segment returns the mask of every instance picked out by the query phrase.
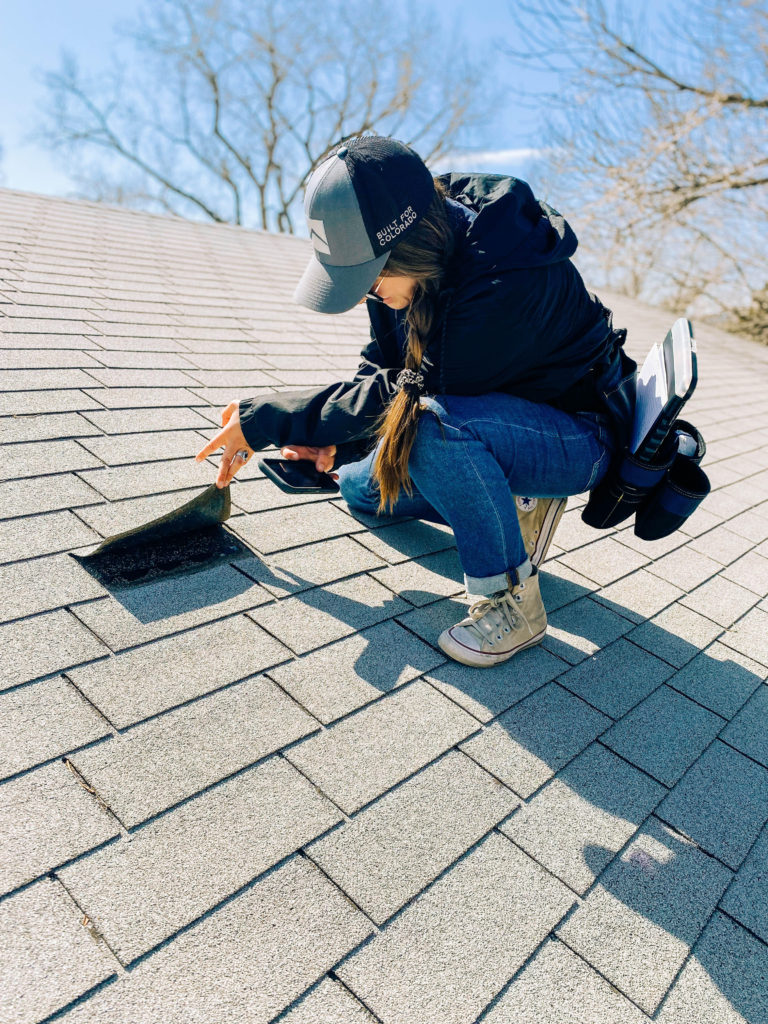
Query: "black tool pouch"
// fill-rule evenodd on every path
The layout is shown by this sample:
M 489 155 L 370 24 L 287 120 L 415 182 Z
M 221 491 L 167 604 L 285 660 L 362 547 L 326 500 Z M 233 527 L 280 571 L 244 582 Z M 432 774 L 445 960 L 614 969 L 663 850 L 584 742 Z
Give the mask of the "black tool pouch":
M 615 460 L 600 484 L 591 491 L 588 501 L 582 512 L 582 520 L 589 525 L 599 529 L 615 527 L 640 509 L 641 505 L 661 482 L 672 466 L 677 452 L 677 439 L 671 434 L 652 462 L 641 462 L 625 449 Z
M 582 512 L 583 521 L 596 528 L 612 528 L 635 514 L 635 534 L 643 540 L 661 539 L 676 531 L 702 502 L 710 490 L 709 480 L 699 465 L 707 448 L 698 429 L 685 421 L 677 420 L 673 424 L 663 444 L 651 461 L 639 460 L 625 449 L 617 458 L 604 479 L 592 492 Z
M 646 540 L 661 539 L 676 531 L 699 506 L 710 491 L 711 487 L 708 477 L 699 464 L 706 450 L 704 439 L 697 429 L 685 421 L 676 420 L 670 432 L 676 436 L 678 451 L 669 469 L 661 482 L 641 504 L 636 513 L 634 533 L 640 538 Z

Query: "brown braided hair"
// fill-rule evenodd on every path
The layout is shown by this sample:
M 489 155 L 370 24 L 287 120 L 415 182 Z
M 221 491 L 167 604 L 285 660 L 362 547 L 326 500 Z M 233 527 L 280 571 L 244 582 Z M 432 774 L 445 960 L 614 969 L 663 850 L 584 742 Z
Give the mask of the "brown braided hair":
M 453 249 L 453 236 L 448 220 L 445 203 L 445 191 L 441 183 L 435 180 L 436 195 L 421 220 L 405 239 L 393 248 L 381 276 L 406 276 L 416 278 L 417 283 L 406 313 L 405 323 L 406 339 L 405 369 L 418 372 L 434 322 L 440 290 Z M 412 495 L 412 484 L 408 471 L 408 463 L 422 409 L 418 393 L 412 389 L 401 388 L 395 395 L 380 418 L 376 433 L 381 442 L 372 472 L 380 488 L 379 513 L 393 507 L 401 489 Z

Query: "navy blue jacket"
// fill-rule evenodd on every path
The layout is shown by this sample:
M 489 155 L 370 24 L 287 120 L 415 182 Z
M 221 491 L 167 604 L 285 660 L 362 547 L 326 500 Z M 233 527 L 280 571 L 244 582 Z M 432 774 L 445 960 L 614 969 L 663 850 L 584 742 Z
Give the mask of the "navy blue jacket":
M 614 420 L 620 437 L 626 427 L 600 395 L 606 381 L 615 382 L 622 371 L 620 347 L 626 333 L 612 330 L 609 311 L 588 291 L 570 258 L 577 248 L 577 238 L 563 217 L 549 205 L 535 199 L 527 182 L 497 175 L 449 174 L 441 179 L 453 201 L 448 204 L 456 245 L 439 298 L 439 307 L 422 365 L 428 394 L 479 395 L 497 390 L 572 411 L 606 411 Z M 283 392 L 240 402 L 240 423 L 249 446 L 257 449 L 272 444 L 341 445 L 335 465 L 361 457 L 370 445 L 376 421 L 396 391 L 396 377 L 403 367 L 402 322 L 387 305 L 367 302 L 372 334 L 354 379 L 315 389 Z

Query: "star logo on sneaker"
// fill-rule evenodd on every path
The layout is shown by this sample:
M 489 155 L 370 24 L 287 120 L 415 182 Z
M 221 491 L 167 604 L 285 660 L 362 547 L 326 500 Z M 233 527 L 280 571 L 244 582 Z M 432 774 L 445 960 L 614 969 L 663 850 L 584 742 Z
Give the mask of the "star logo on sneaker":
M 525 512 L 533 511 L 536 507 L 538 498 L 532 497 L 516 496 L 516 503 L 519 509 Z

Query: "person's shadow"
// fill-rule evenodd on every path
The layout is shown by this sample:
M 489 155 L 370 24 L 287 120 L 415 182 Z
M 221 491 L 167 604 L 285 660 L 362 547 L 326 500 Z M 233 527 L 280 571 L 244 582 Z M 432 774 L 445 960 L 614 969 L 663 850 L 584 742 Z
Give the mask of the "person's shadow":
M 269 556 L 244 548 L 245 557 L 229 557 L 224 598 L 246 592 L 254 583 L 341 620 L 364 640 L 352 668 L 358 679 L 384 693 L 420 673 L 478 720 L 478 731 L 459 747 L 526 802 L 496 827 L 584 900 L 557 929 L 557 935 L 646 1013 L 654 1014 L 665 999 L 692 948 L 687 970 L 702 969 L 732 1009 L 754 1024 L 768 1021 L 768 989 L 761 997 L 735 967 L 726 942 L 748 935 L 715 908 L 768 818 L 768 771 L 716 737 L 763 680 L 726 653 L 718 662 L 697 646 L 646 622 L 642 647 L 619 638 L 637 625 L 637 615 L 618 604 L 601 603 L 606 615 L 579 615 L 579 605 L 594 591 L 541 568 L 542 597 L 555 626 L 544 643 L 491 670 L 474 669 L 446 660 L 436 647 L 438 632 L 466 615 L 461 572 L 451 535 L 426 522 L 382 519 L 379 523 L 357 516 L 409 560 L 425 550 L 452 583 L 445 598 L 415 587 L 395 587 L 371 620 L 371 609 L 355 598 L 325 588 Z M 709 834 L 705 817 L 692 809 L 704 771 L 733 770 L 741 758 L 760 784 L 738 842 L 733 843 L 716 824 Z M 204 607 L 210 599 L 204 563 L 158 587 L 116 587 L 112 595 L 141 622 L 154 621 Z M 655 736 L 642 707 L 661 716 L 690 715 L 695 736 Z M 394 618 L 411 644 L 380 649 L 381 624 Z M 550 821 L 555 833 L 562 808 L 573 817 L 559 853 L 546 838 Z M 708 705 L 702 679 L 715 678 L 726 692 Z M 421 669 L 411 665 L 414 642 L 430 654 Z M 514 996 L 514 978 L 487 1008 Z M 595 842 L 595 831 L 611 836 L 610 843 Z M 606 627 L 617 631 L 604 651 Z M 682 777 L 684 797 L 675 788 Z M 588 822 L 580 836 L 579 821 Z M 733 798 L 739 800 L 738 778 Z

